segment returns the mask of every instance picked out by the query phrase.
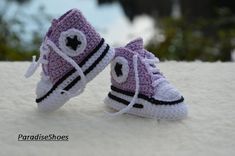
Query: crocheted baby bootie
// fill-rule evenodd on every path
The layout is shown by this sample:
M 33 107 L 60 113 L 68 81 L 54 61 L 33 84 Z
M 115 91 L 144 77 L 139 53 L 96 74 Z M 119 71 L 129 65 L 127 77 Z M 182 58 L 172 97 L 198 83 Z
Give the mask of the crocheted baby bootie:
M 183 118 L 187 116 L 187 108 L 184 103 L 184 99 L 182 95 L 170 84 L 159 70 L 156 64 L 159 60 L 151 53 L 147 51 L 143 48 L 143 40 L 140 38 L 131 42 L 124 47 L 115 49 L 116 53 L 114 58 L 111 64 L 111 90 L 107 96 L 104 101 L 108 106 L 118 111 L 112 115 L 127 113 L 139 116 L 152 118 L 174 120 Z
M 33 58 L 33 62 L 24 76 L 30 77 L 35 71 L 40 64 L 42 64 L 41 80 L 37 83 L 36 94 L 37 96 L 36 101 L 40 110 L 47 111 L 52 111 L 57 109 L 67 102 L 71 98 L 80 94 L 84 89 L 87 83 L 93 79 L 98 74 L 108 65 L 113 58 L 115 54 L 114 50 L 112 49 L 87 21 L 79 10 L 75 9 L 72 9 L 57 19 L 53 20 L 52 24 L 43 41 L 40 50 L 40 56 L 37 62 L 35 62 L 35 57 Z

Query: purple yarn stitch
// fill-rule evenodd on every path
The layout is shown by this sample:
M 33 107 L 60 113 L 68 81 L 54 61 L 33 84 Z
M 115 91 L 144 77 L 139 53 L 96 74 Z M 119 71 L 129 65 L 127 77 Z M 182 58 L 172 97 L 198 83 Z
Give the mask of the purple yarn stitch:
M 136 52 L 142 56 L 144 58 L 151 59 L 155 59 L 155 58 L 154 54 L 151 53 L 144 49 L 143 43 L 143 39 L 142 38 L 138 38 L 128 43 L 125 47 L 132 50 L 132 51 Z M 154 81 L 158 79 L 164 77 L 165 79 L 165 76 L 161 73 L 160 72 L 157 74 L 152 75 L 151 79 L 153 80 L 151 81 Z
M 87 42 L 87 45 L 83 53 L 82 53 L 77 56 L 71 58 L 74 59 L 76 63 L 80 63 L 99 43 L 101 41 L 101 37 L 89 23 L 85 18 L 80 11 L 76 9 L 72 9 L 67 12 L 58 19 L 54 19 L 50 28 L 46 35 L 51 41 L 55 43 L 55 44 L 59 49 L 59 40 L 58 42 L 61 33 L 69 29 L 73 28 L 77 29 L 85 34 Z M 53 83 L 54 83 L 64 76 L 68 71 L 72 69 L 72 66 L 55 52 L 51 49 L 46 59 L 47 59 L 49 63 L 47 65 L 43 65 L 43 69 L 46 75 L 48 75 Z
M 127 61 L 128 59 L 129 71 L 127 80 L 123 83 L 117 83 L 113 78 L 111 79 L 112 85 L 113 85 L 120 89 L 128 91 L 135 92 L 136 85 L 135 82 L 135 75 L 134 71 L 133 60 L 132 59 L 136 52 L 138 53 L 141 51 L 143 51 L 143 44 L 140 44 L 142 43 L 138 41 L 135 43 L 133 42 L 129 44 L 124 48 L 117 48 L 115 49 L 116 53 L 115 57 L 119 56 L 124 57 Z M 143 62 L 143 57 L 140 55 L 138 55 L 138 70 L 140 86 L 140 93 L 146 95 L 150 97 L 152 97 L 154 93 L 154 89 L 152 86 L 152 81 L 151 77 L 146 68 L 144 63 Z

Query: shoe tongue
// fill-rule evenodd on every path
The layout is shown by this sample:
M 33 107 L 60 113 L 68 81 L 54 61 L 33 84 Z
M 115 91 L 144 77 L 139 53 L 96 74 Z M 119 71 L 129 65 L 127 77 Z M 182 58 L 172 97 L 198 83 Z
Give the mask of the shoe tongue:
M 156 57 L 151 53 L 149 52 L 144 49 L 143 40 L 142 38 L 138 38 L 128 43 L 125 47 L 126 48 L 133 51 L 133 52 L 138 53 L 141 57 L 150 59 L 154 59 Z M 157 80 L 158 79 L 164 77 L 160 72 L 159 74 L 155 75 L 153 75 L 153 79 Z M 161 85 L 164 85 L 169 82 L 166 81 L 165 82 L 161 82 L 160 86 Z
M 144 43 L 142 38 L 138 38 L 128 43 L 125 47 L 126 48 L 138 53 L 142 53 L 140 52 L 144 50 Z
M 138 54 L 142 57 L 144 58 L 148 58 L 151 59 L 156 57 L 151 53 L 144 49 L 143 40 L 142 38 L 138 38 L 128 43 L 125 47 L 125 48 L 129 49 Z

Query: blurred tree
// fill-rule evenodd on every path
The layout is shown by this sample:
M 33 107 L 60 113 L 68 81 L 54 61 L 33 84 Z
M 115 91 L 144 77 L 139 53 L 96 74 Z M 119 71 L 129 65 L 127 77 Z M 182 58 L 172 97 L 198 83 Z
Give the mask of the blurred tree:
M 235 1 L 233 0 L 195 0 L 191 1 L 185 0 L 180 0 L 181 9 L 184 16 L 185 18 L 186 16 L 187 20 L 191 21 L 195 20 L 199 18 L 217 18 L 218 16 L 218 11 L 221 13 L 226 10 L 233 14 L 235 13 Z
M 147 0 L 143 1 L 139 0 L 134 1 L 130 0 L 98 0 L 100 5 L 108 3 L 116 2 L 120 3 L 127 17 L 131 20 L 136 16 L 143 14 L 151 15 L 155 21 L 158 21 L 155 29 L 159 29 L 164 33 L 165 39 L 163 42 L 158 42 L 155 36 L 147 46 L 147 48 L 157 54 L 162 59 L 189 60 L 194 60 L 199 59 L 205 61 L 215 61 L 219 60 L 224 61 L 231 61 L 231 52 L 235 47 L 235 1 L 231 0 L 195 0 L 191 1 L 187 0 L 182 0 L 178 1 L 181 9 L 181 17 L 176 19 L 171 16 L 173 5 L 177 0 Z
M 171 7 L 173 3 L 172 4 L 172 0 L 133 0 L 98 0 L 98 4 L 102 5 L 103 4 L 107 4 L 115 2 L 119 2 L 121 5 L 124 11 L 124 12 L 129 19 L 132 20 L 137 16 L 143 14 L 147 14 L 151 16 L 158 16 L 162 17 L 169 16 L 169 15 L 171 12 L 172 7 Z
M 6 0 L 10 2 L 15 2 L 21 5 L 22 4 L 24 4 L 30 2 L 32 0 Z
M 38 20 L 38 16 L 44 18 L 45 16 L 42 6 L 39 10 L 40 16 L 36 15 L 34 15 L 30 16 L 23 13 L 21 8 L 30 2 L 30 0 L 3 0 L 2 2 L 1 0 L 0 13 L 0 60 L 7 60 L 11 61 L 15 60 L 19 61 L 24 60 L 31 60 L 31 56 L 37 54 L 38 48 L 41 41 L 41 38 L 40 31 L 35 31 L 32 35 L 32 39 L 29 43 L 23 40 L 23 36 L 27 27 L 26 27 L 24 22 L 22 21 L 24 20 L 18 17 L 22 17 L 20 16 L 26 17 L 33 22 L 38 26 L 38 30 L 42 30 L 39 28 L 41 28 L 43 24 L 37 21 L 41 21 L 43 20 Z M 11 10 L 14 3 L 16 8 L 16 9 Z

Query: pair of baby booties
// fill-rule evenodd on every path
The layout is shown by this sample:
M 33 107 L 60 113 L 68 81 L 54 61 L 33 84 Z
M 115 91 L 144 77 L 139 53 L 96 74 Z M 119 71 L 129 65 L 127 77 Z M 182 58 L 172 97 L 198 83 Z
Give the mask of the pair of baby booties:
M 36 63 L 34 55 L 32 63 L 26 72 L 25 77 L 30 77 L 40 65 L 42 66 L 41 79 L 38 83 L 36 89 L 36 100 L 39 110 L 44 111 L 53 111 L 59 108 L 72 98 L 79 95 L 84 91 L 86 84 L 96 76 L 111 62 L 111 89 L 104 101 L 110 107 L 118 111 L 112 115 L 116 115 L 126 113 L 143 117 L 172 120 L 182 119 L 187 116 L 187 106 L 184 102 L 184 98 L 175 87 L 171 85 L 159 70 L 156 64 L 160 61 L 153 54 L 144 49 L 143 40 L 139 38 L 128 43 L 125 47 L 115 48 L 110 47 L 85 18 L 80 11 L 76 9 L 71 9 L 59 18 L 53 20 L 51 26 L 43 40 L 40 50 L 40 57 Z

